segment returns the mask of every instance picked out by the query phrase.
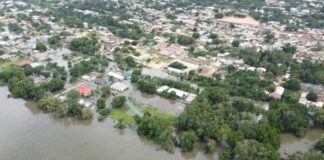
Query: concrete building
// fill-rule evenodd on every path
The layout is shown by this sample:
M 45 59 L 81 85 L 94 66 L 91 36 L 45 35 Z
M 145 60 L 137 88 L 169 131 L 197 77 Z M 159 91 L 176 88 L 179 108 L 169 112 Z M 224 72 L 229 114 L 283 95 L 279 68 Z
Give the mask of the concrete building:
M 115 83 L 111 85 L 111 89 L 118 92 L 122 92 L 126 91 L 129 87 L 125 84 L 121 82 L 116 82 L 118 83 Z
M 11 61 L 17 58 L 17 56 L 12 54 L 4 54 L 0 56 L 0 59 L 4 61 Z
M 124 80 L 124 77 L 121 75 L 117 73 L 113 72 L 108 72 L 107 75 L 121 81 Z

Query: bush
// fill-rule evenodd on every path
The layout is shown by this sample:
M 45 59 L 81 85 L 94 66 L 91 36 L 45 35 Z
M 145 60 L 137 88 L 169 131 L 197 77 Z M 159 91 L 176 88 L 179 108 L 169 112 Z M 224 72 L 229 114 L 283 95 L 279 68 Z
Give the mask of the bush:
M 116 96 L 118 97 L 114 97 L 111 104 L 113 108 L 119 108 L 123 107 L 126 101 L 126 97 L 124 96 Z
M 145 92 L 143 93 L 154 94 L 156 92 L 156 88 L 157 88 L 155 83 L 154 83 L 150 81 L 144 80 L 140 80 L 138 83 L 138 87 L 140 91 Z
M 170 64 L 167 66 L 174 68 L 182 70 L 187 68 L 188 67 L 183 64 L 179 62 L 174 62 Z
M 106 100 L 103 98 L 101 98 L 97 100 L 97 108 L 98 110 L 102 109 L 106 107 Z
M 38 103 L 39 108 L 44 111 L 47 112 L 51 112 L 55 111 L 62 106 L 62 105 L 58 99 L 53 97 L 45 97 L 47 98 L 42 98 Z
M 233 40 L 232 42 L 232 46 L 237 48 L 238 47 L 240 46 L 240 41 L 238 40 Z
M 194 132 L 192 131 L 187 131 L 180 133 L 179 137 L 180 141 L 180 146 L 184 152 L 188 152 L 193 150 L 196 144 L 196 142 L 198 139 L 198 138 Z
M 318 95 L 312 91 L 311 92 L 307 94 L 306 99 L 307 97 L 307 100 L 311 101 L 316 102 L 318 98 Z
M 99 121 L 102 121 L 107 118 L 110 113 L 111 113 L 111 109 L 107 108 L 102 108 L 104 109 L 100 109 L 99 112 L 100 116 L 99 117 Z
M 322 137 L 314 146 L 314 148 L 322 153 L 324 153 L 324 135 L 322 135 Z
M 132 72 L 131 81 L 133 83 L 137 83 L 140 78 L 141 74 L 142 76 L 142 71 L 140 69 L 136 69 Z
M 216 142 L 213 140 L 209 139 L 205 145 L 204 149 L 206 153 L 213 153 L 216 149 Z
M 225 16 L 221 13 L 217 13 L 216 15 L 215 13 L 215 18 L 217 19 L 221 19 Z
M 46 45 L 40 41 L 38 40 L 36 43 L 35 51 L 36 50 L 37 50 L 41 52 L 45 52 L 47 49 Z
M 177 39 L 177 43 L 179 43 L 181 45 L 186 45 L 184 46 L 189 45 L 190 45 L 194 43 L 195 39 L 194 41 L 194 38 L 188 36 L 180 35 L 179 35 Z
M 118 119 L 118 122 L 115 126 L 115 128 L 120 129 L 124 129 L 128 126 L 127 125 L 126 121 L 120 119 L 119 121 Z
M 107 86 L 105 86 L 101 88 L 101 97 L 104 98 L 108 98 L 108 97 L 111 92 L 110 88 Z
M 301 86 L 300 85 L 301 82 L 299 80 L 295 79 L 291 79 L 289 80 L 285 83 L 284 84 L 283 86 L 288 89 L 291 90 L 296 91 L 300 90 Z
M 93 115 L 93 114 L 90 108 L 83 108 L 82 110 L 81 119 L 83 120 L 87 120 L 92 119 Z

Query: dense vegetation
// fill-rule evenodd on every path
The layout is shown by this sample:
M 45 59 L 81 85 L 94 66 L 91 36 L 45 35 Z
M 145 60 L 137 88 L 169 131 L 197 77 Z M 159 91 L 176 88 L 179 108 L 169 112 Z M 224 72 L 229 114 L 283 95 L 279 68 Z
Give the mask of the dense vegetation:
M 267 69 L 267 74 L 270 76 L 275 76 L 282 75 L 286 72 L 289 65 L 292 57 L 295 52 L 296 52 L 296 48 L 295 47 L 290 45 L 291 44 L 287 44 L 280 50 L 272 50 L 260 51 L 258 52 L 254 49 L 243 49 L 238 52 L 239 53 L 234 53 L 234 56 L 238 56 L 238 57 L 243 59 L 245 63 L 255 67 L 263 67 Z
M 293 63 L 292 66 L 292 77 L 299 79 L 303 82 L 308 83 L 316 84 L 320 84 L 324 85 L 324 63 L 322 62 L 317 62 L 313 63 L 309 61 L 305 61 L 302 63 Z
M 110 31 L 116 35 L 124 38 L 137 39 L 141 38 L 143 34 L 142 30 L 137 24 L 133 23 L 121 23 L 120 20 L 127 20 L 133 16 L 126 14 L 127 10 L 126 6 L 129 6 L 129 4 L 122 1 L 118 1 L 118 2 L 94 0 L 95 1 L 77 1 L 70 3 L 66 5 L 53 8 L 46 13 L 46 15 L 50 15 L 54 17 L 56 21 L 62 20 L 67 27 L 78 28 L 85 28 L 85 23 L 87 23 L 88 28 L 92 28 L 94 26 L 100 26 L 107 27 Z M 82 10 L 89 10 L 94 12 L 94 14 L 84 14 L 80 12 L 77 12 L 70 8 Z M 118 16 L 118 19 L 115 19 L 114 16 Z
M 167 66 L 174 68 L 182 70 L 187 68 L 185 65 L 179 62 L 174 62 L 170 64 Z
M 76 51 L 85 54 L 92 55 L 96 53 L 96 52 L 99 48 L 98 39 L 96 35 L 94 34 L 90 34 L 89 36 L 85 37 L 77 38 L 72 40 L 69 47 L 72 51 Z
M 73 77 L 78 77 L 85 74 L 89 73 L 93 71 L 104 72 L 104 67 L 107 67 L 109 63 L 108 64 L 108 59 L 102 56 L 97 56 L 95 57 L 94 57 L 89 60 L 84 60 L 77 64 L 76 64 L 71 68 L 70 69 L 70 75 Z
M 46 92 L 55 92 L 60 90 L 64 88 L 64 86 L 66 79 L 66 73 L 63 67 L 59 67 L 55 64 L 50 63 L 47 65 L 48 71 L 42 66 L 34 68 L 30 66 L 26 66 L 22 68 L 13 67 L 6 70 L 0 74 L 0 78 L 5 84 L 6 82 L 13 97 L 22 98 L 30 100 L 38 100 L 45 96 Z M 33 79 L 29 77 L 34 75 L 38 76 L 42 76 L 47 78 L 51 77 L 50 76 L 52 72 L 52 76 L 50 82 L 43 82 L 39 84 L 35 84 Z

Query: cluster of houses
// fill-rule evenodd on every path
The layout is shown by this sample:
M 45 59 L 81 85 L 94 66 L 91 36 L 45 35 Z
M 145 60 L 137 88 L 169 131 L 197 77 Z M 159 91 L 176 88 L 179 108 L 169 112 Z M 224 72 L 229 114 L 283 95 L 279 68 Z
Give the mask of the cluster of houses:
M 288 42 L 297 47 L 297 52 L 293 58 L 299 62 L 301 62 L 306 59 L 317 60 L 323 60 L 324 55 L 324 51 L 314 51 L 315 47 L 324 42 L 324 34 L 323 30 L 306 28 L 290 33 L 285 31 L 285 27 L 275 22 L 270 22 L 262 24 L 250 18 L 253 22 L 243 23 L 221 19 L 210 18 L 215 16 L 215 11 L 216 7 L 208 7 L 200 10 L 194 9 L 178 13 L 174 20 L 167 18 L 167 14 L 174 13 L 171 9 L 166 12 L 144 7 L 144 3 L 138 2 L 133 5 L 134 9 L 141 7 L 146 14 L 148 21 L 144 20 L 138 13 L 127 13 L 133 15 L 131 19 L 122 21 L 122 23 L 137 22 L 144 31 L 149 32 L 153 30 L 157 33 L 154 39 L 157 43 L 155 46 L 149 47 L 138 45 L 136 50 L 142 49 L 140 55 L 136 56 L 132 56 L 138 64 L 157 57 L 167 58 L 171 61 L 164 64 L 160 69 L 170 74 L 181 75 L 194 71 L 201 76 L 210 77 L 215 73 L 219 73 L 226 74 L 228 66 L 232 65 L 241 70 L 255 71 L 262 75 L 267 72 L 266 68 L 247 65 L 242 59 L 231 57 L 231 53 L 227 52 L 223 53 L 218 53 L 214 56 L 204 56 L 192 57 L 188 55 L 189 47 L 176 44 L 169 44 L 168 39 L 161 35 L 167 34 L 172 35 L 185 35 L 190 36 L 194 33 L 193 29 L 195 28 L 200 37 L 196 39 L 196 45 L 195 50 L 209 52 L 207 45 L 214 47 L 211 43 L 213 41 L 209 36 L 210 33 L 216 33 L 221 40 L 226 43 L 223 45 L 229 45 L 235 40 L 240 40 L 239 48 L 255 47 L 260 50 L 280 48 Z M 4 31 L 0 33 L 0 46 L 5 50 L 4 54 L 0 55 L 0 61 L 13 61 L 19 68 L 28 65 L 35 67 L 42 66 L 48 58 L 58 54 L 56 50 L 50 49 L 43 52 L 35 51 L 37 40 L 47 44 L 49 38 L 62 32 L 68 32 L 72 35 L 65 36 L 62 40 L 66 45 L 75 38 L 84 36 L 89 32 L 95 32 L 101 35 L 99 39 L 101 47 L 97 53 L 112 58 L 114 49 L 129 39 L 119 37 L 115 35 L 106 27 L 95 27 L 88 29 L 88 24 L 84 22 L 84 29 L 80 29 L 62 26 L 51 21 L 52 17 L 42 17 L 31 14 L 36 11 L 44 13 L 47 9 L 32 5 L 32 7 L 21 12 L 15 5 L 26 6 L 25 2 L 9 0 L 4 2 L 0 2 L 0 9 L 4 6 L 10 7 L 9 11 L 5 13 L 4 17 L 0 17 L 0 24 L 8 25 L 11 24 L 18 24 L 23 30 L 23 35 L 17 35 L 9 31 L 8 27 L 4 27 Z M 94 92 L 98 87 L 109 86 L 114 94 L 120 94 L 126 91 L 131 86 L 126 81 L 127 79 L 123 73 L 113 71 L 109 71 L 103 75 L 92 73 L 81 76 L 81 85 L 74 89 L 83 97 L 79 103 L 89 107 L 94 105 L 94 101 L 88 99 L 95 97 Z M 166 86 L 162 86 L 156 90 L 159 94 L 163 92 L 172 93 L 174 92 L 180 100 L 186 103 L 191 103 L 198 95 Z M 19 21 L 15 18 L 19 14 L 31 16 L 32 23 L 45 23 L 51 27 L 51 31 L 45 34 L 31 29 L 31 22 L 23 20 Z M 308 106 L 323 106 L 323 99 L 316 102 L 307 101 L 306 97 L 307 93 L 302 93 L 299 102 Z M 266 94 L 275 99 L 281 99 L 286 90 L 278 84 L 274 92 Z M 264 43 L 264 32 L 270 30 L 275 34 L 276 41 L 272 44 Z M 313 12 L 301 6 L 296 8 L 291 8 L 290 12 L 285 14 L 297 13 L 300 16 Z M 30 75 L 36 84 L 51 80 L 50 77 L 45 77 L 38 75 Z M 89 10 L 74 9 L 73 11 L 86 15 L 96 16 L 100 16 L 100 13 Z M 170 67 L 169 63 L 178 62 L 183 64 L 187 68 L 181 69 Z M 284 9 L 286 4 L 284 1 L 279 1 L 274 5 L 275 8 Z M 318 4 L 315 0 L 309 0 L 309 4 L 316 8 Z M 77 57 L 72 60 L 72 63 L 79 63 L 83 58 Z M 157 53 L 155 54 L 149 53 L 148 49 L 154 49 Z M 232 11 L 229 9 L 223 9 L 219 12 L 227 12 Z M 26 36 L 32 37 L 26 40 Z M 235 27 L 230 26 L 235 23 Z M 19 57 L 29 57 L 22 59 Z M 180 24 L 174 24 L 175 21 Z M 288 79 L 289 75 L 285 78 Z
M 110 86 L 110 87 L 113 92 L 113 94 L 116 94 L 121 93 L 125 91 L 130 87 L 123 82 L 125 79 L 123 75 L 119 73 L 110 71 L 106 73 L 104 75 L 96 73 L 86 74 L 88 75 L 84 75 L 80 78 L 84 81 L 87 82 L 88 86 L 87 85 L 81 86 L 88 88 L 86 91 L 90 91 L 86 93 L 88 94 L 84 94 L 80 92 L 80 95 L 87 97 L 90 95 L 91 95 L 92 90 L 98 88 L 96 87 Z

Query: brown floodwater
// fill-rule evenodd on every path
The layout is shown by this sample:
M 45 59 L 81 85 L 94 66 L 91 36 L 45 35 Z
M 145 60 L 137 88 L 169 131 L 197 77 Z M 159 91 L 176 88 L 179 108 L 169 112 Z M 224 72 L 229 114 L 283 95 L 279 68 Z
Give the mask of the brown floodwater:
M 0 160 L 88 160 L 92 159 L 99 160 L 159 160 L 206 159 L 213 159 L 218 157 L 205 155 L 200 149 L 189 153 L 181 153 L 178 148 L 175 153 L 171 154 L 164 151 L 156 151 L 157 147 L 150 142 L 138 136 L 135 130 L 131 129 L 127 129 L 122 132 L 114 128 L 114 120 L 108 119 L 104 122 L 97 122 L 96 117 L 91 121 L 81 121 L 70 119 L 56 119 L 50 114 L 46 114 L 41 111 L 31 103 L 27 103 L 23 100 L 17 99 L 7 98 L 8 90 L 6 87 L 0 87 Z
M 50 114 L 43 113 L 32 103 L 19 99 L 7 98 L 8 90 L 6 87 L 0 87 L 0 160 L 80 160 L 87 160 L 91 159 L 100 160 L 159 160 L 183 160 L 196 159 L 201 160 L 208 159 L 218 159 L 218 154 L 211 155 L 207 155 L 203 153 L 201 144 L 195 151 L 188 153 L 183 153 L 178 149 L 172 154 L 162 151 L 155 151 L 158 147 L 145 139 L 138 136 L 134 129 L 126 129 L 123 131 L 118 130 L 113 127 L 115 123 L 113 120 L 109 119 L 103 122 L 98 122 L 96 117 L 91 121 L 80 121 L 68 118 L 60 119 L 56 119 Z M 320 137 L 324 132 L 322 129 L 313 129 L 308 132 L 304 138 L 299 139 L 290 134 L 283 134 L 281 137 L 282 141 L 282 145 L 279 151 L 282 154 L 284 148 L 288 148 L 290 154 L 298 150 L 303 151 L 308 150 Z M 217 148 L 218 153 L 223 148 Z
M 318 128 L 313 128 L 306 133 L 305 137 L 301 138 L 299 138 L 294 135 L 289 133 L 281 134 L 281 146 L 279 150 L 280 153 L 282 157 L 286 158 L 286 156 L 284 154 L 284 150 L 286 149 L 288 150 L 288 154 L 292 154 L 297 152 L 298 151 L 305 152 L 312 148 L 315 143 L 319 140 L 324 133 L 324 129 Z

